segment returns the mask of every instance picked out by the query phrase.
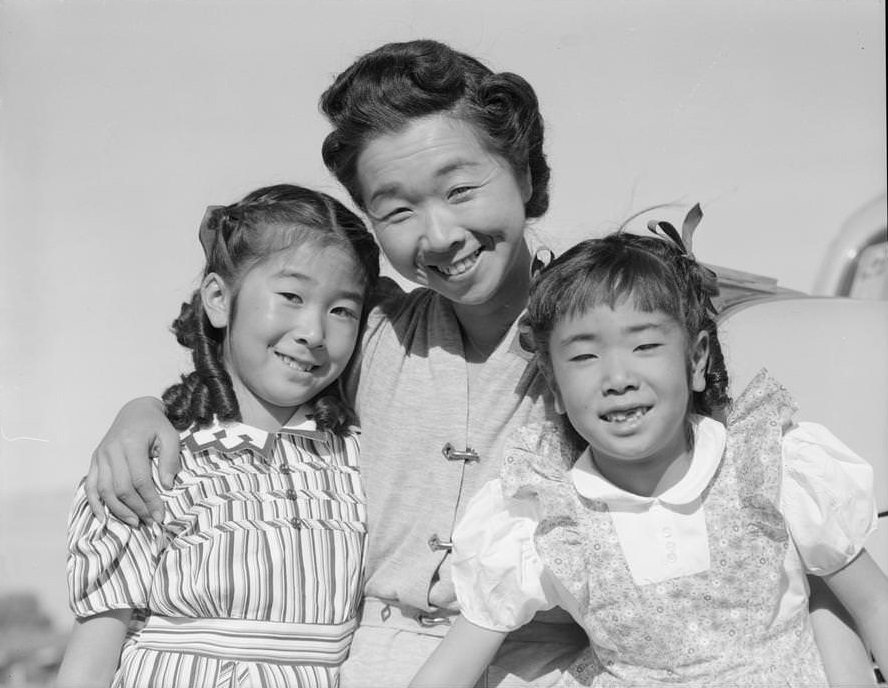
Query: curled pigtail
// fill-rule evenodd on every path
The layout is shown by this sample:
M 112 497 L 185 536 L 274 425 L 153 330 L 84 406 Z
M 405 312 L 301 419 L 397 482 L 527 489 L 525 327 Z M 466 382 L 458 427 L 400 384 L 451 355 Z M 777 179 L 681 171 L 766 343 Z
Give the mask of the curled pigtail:
M 179 344 L 191 350 L 194 371 L 181 377 L 181 381 L 167 389 L 162 396 L 166 414 L 173 426 L 181 430 L 193 425 L 206 426 L 213 422 L 214 416 L 223 421 L 240 420 L 240 412 L 230 378 L 223 365 L 221 332 L 210 323 L 203 308 L 200 292 L 196 290 L 190 301 L 183 303 L 179 315 L 173 322 L 171 328 Z

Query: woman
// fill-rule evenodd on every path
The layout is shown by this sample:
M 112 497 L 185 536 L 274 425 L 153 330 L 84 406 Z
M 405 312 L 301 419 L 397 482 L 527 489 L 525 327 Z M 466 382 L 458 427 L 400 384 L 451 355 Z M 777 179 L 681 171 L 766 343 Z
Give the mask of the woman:
M 351 384 L 362 428 L 361 465 L 368 497 L 369 542 L 363 615 L 342 675 L 342 686 L 405 685 L 446 633 L 458 612 L 450 574 L 450 534 L 468 500 L 482 484 L 498 475 L 501 447 L 513 428 L 555 416 L 543 379 L 521 347 L 515 321 L 526 305 L 531 271 L 541 263 L 525 239 L 526 221 L 542 216 L 547 209 L 549 170 L 543 150 L 543 123 L 532 87 L 518 75 L 493 72 L 473 58 L 436 42 L 423 40 L 385 45 L 363 56 L 338 77 L 321 98 L 321 106 L 334 128 L 323 144 L 324 161 L 369 218 L 383 252 L 401 275 L 423 288 L 405 294 L 391 283 L 370 316 Z M 145 517 L 158 510 L 145 459 L 148 446 L 161 456 L 162 474 L 176 471 L 174 449 L 178 440 L 155 401 L 137 400 L 124 408 L 94 455 L 87 486 L 94 509 L 101 510 L 102 499 L 120 517 Z M 500 686 L 553 684 L 588 641 L 564 613 L 556 611 L 510 636 L 488 670 L 486 680 Z

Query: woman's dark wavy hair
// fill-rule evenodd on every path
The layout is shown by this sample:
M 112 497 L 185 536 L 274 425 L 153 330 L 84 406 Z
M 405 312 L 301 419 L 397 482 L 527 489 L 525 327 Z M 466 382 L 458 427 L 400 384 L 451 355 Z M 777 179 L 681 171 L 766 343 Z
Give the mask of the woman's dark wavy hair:
M 548 188 L 550 172 L 543 149 L 544 127 L 535 92 L 527 81 L 512 72 L 495 73 L 473 57 L 431 40 L 416 40 L 402 43 L 390 43 L 362 56 L 336 78 L 334 82 L 321 96 L 320 107 L 334 128 L 324 141 L 321 154 L 327 167 L 345 187 L 358 207 L 365 209 L 357 177 L 357 160 L 365 145 L 378 135 L 398 132 L 415 119 L 443 112 L 471 124 L 489 149 L 505 158 L 519 178 L 529 169 L 532 193 L 524 208 L 527 218 L 538 218 L 546 212 L 549 202 Z
M 201 227 L 201 239 L 206 255 L 205 276 L 215 272 L 232 288 L 231 321 L 236 315 L 238 290 L 245 275 L 255 266 L 281 251 L 306 243 L 321 247 L 338 247 L 352 255 L 363 279 L 365 294 L 371 294 L 379 278 L 379 252 L 371 234 L 360 218 L 335 199 L 323 193 L 288 184 L 280 184 L 255 190 L 239 202 L 209 210 Z M 167 417 L 177 429 L 209 425 L 215 416 L 222 421 L 242 421 L 231 379 L 223 364 L 223 345 L 226 329 L 215 328 L 207 317 L 198 288 L 188 302 L 183 303 L 179 315 L 171 325 L 178 343 L 191 350 L 194 370 L 164 392 L 162 397 Z M 337 381 L 314 398 L 315 420 L 319 428 L 341 434 L 356 418 Z
M 709 359 L 705 375 L 705 391 L 692 393 L 689 411 L 708 416 L 728 406 L 728 376 L 719 340 L 712 301 L 719 293 L 715 275 L 672 241 L 654 236 L 645 236 L 619 232 L 601 238 L 584 241 L 571 248 L 537 275 L 532 285 L 525 322 L 530 327 L 534 346 L 544 370 L 551 375 L 549 344 L 551 332 L 558 323 L 600 305 L 614 307 L 628 299 L 639 311 L 662 311 L 683 326 L 688 344 L 688 356 L 690 361 L 690 346 L 700 332 L 705 331 L 709 337 Z

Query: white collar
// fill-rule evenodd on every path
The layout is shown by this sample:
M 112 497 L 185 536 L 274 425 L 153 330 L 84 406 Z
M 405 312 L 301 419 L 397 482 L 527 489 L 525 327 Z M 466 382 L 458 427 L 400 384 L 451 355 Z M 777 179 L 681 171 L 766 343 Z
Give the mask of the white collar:
M 641 496 L 621 489 L 606 479 L 595 467 L 589 447 L 584 451 L 570 470 L 570 475 L 577 490 L 586 498 L 604 501 L 611 507 L 645 505 L 657 502 L 672 506 L 686 505 L 698 498 L 712 479 L 721 462 L 726 444 L 727 432 L 723 424 L 709 417 L 691 415 L 690 420 L 694 437 L 694 448 L 688 472 L 675 484 L 661 494 L 654 497 Z
M 279 435 L 286 434 L 301 436 L 317 441 L 329 441 L 328 432 L 318 430 L 313 414 L 313 406 L 304 404 L 298 408 L 284 426 L 274 433 L 237 421 L 221 422 L 215 416 L 212 424 L 199 429 L 193 426 L 181 433 L 180 438 L 191 451 L 200 451 L 213 447 L 222 453 L 233 453 L 248 448 L 267 458 L 271 458 L 274 442 Z

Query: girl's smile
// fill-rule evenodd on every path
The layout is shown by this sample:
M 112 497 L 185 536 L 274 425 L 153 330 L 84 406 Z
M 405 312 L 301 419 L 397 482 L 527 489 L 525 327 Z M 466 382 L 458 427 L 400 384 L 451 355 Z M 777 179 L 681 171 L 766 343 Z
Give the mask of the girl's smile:
M 692 388 L 702 388 L 706 345 L 697 341 L 689 363 L 686 336 L 682 327 L 674 319 L 659 311 L 649 312 L 638 310 L 630 300 L 624 299 L 615 306 L 597 305 L 576 316 L 567 318 L 556 324 L 550 336 L 550 351 L 557 408 L 567 414 L 573 427 L 589 444 L 597 467 L 607 478 L 624 489 L 642 492 L 648 490 L 651 476 L 663 475 L 675 461 L 687 457 L 690 450 L 686 436 L 685 425 Z
M 277 428 L 289 419 L 296 407 L 316 396 L 342 373 L 350 358 L 356 342 L 363 305 L 363 288 L 353 257 L 338 247 L 324 247 L 308 243 L 283 251 L 247 271 L 234 297 L 228 286 L 220 287 L 211 303 L 218 303 L 215 311 L 208 310 L 217 327 L 227 327 L 223 359 L 238 397 L 243 422 L 262 428 Z

